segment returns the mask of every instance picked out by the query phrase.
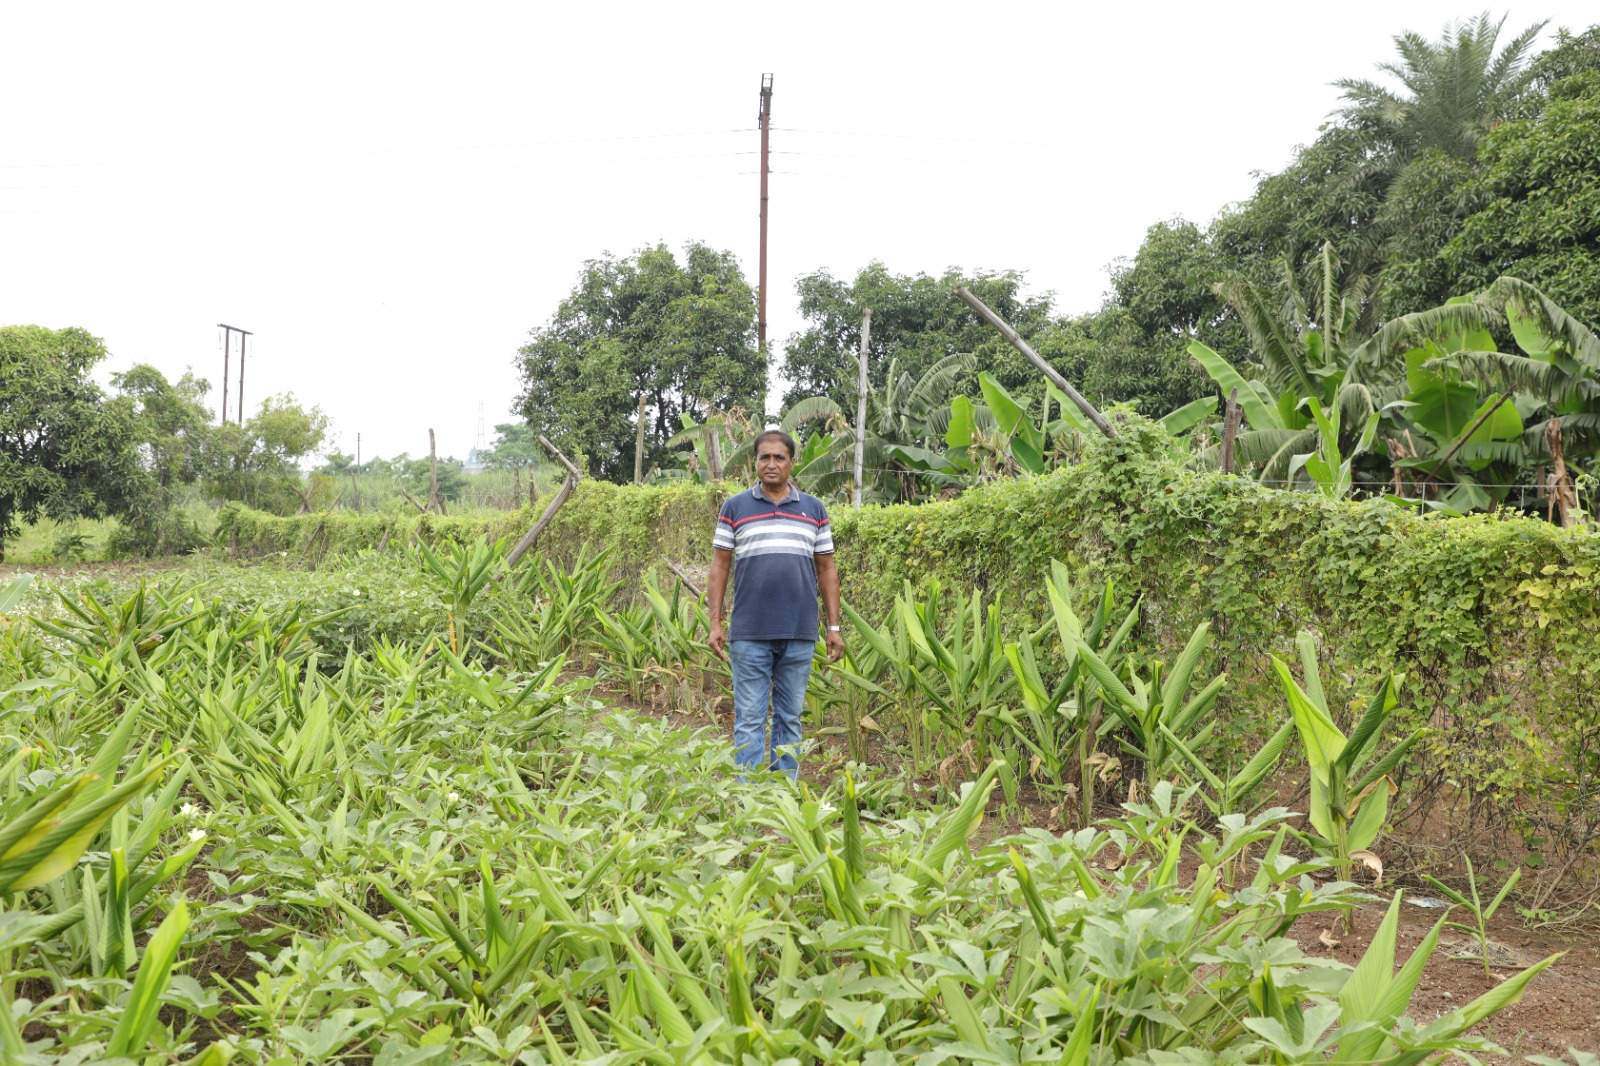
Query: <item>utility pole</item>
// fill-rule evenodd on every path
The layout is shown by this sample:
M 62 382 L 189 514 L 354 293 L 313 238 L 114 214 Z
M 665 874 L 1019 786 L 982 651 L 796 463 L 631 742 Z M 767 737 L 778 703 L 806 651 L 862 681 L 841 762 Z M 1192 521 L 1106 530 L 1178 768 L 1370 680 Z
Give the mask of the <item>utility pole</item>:
M 231 330 L 225 328 L 224 339 L 225 343 L 224 356 L 224 370 L 222 384 L 221 422 L 225 425 L 227 421 L 228 392 L 229 376 L 229 365 Z
M 760 134 L 760 237 L 758 279 L 758 351 L 764 360 L 767 353 L 766 331 L 767 327 L 767 276 L 769 141 L 773 83 L 773 75 L 765 72 L 762 76 L 758 122 Z
M 245 339 L 252 332 L 222 323 L 217 323 L 218 327 L 225 330 L 225 352 L 222 401 L 222 423 L 227 423 L 229 361 L 228 357 L 232 333 L 236 332 L 241 335 L 238 407 L 238 424 L 242 426 L 243 418 L 243 389 L 245 354 Z
M 863 500 L 864 456 L 869 380 L 868 355 L 872 309 L 864 308 L 862 318 L 859 358 L 858 397 L 855 431 L 856 435 L 853 474 L 853 507 L 861 508 Z

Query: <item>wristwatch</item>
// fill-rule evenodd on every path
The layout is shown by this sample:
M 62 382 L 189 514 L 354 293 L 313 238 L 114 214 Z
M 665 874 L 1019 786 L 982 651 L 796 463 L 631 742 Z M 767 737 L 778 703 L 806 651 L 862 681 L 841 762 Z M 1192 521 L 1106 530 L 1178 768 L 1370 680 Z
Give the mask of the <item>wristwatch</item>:
M 825 627 L 828 632 L 842 632 L 842 627 L 838 625 L 830 625 Z

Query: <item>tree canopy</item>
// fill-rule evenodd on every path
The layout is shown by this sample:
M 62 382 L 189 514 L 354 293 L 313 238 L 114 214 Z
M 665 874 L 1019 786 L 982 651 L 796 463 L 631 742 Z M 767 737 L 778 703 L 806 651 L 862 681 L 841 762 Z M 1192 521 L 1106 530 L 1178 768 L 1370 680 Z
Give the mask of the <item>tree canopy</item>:
M 103 342 L 80 328 L 55 330 L 31 325 L 0 327 L 0 545 L 16 534 L 19 525 L 44 515 L 58 519 L 121 514 L 147 489 L 148 480 L 139 460 L 136 415 L 131 403 L 109 401 L 89 373 L 107 354 Z
M 966 273 L 952 267 L 941 276 L 892 274 L 882 261 L 872 261 L 847 284 L 824 269 L 802 277 L 796 283 L 800 312 L 807 325 L 785 342 L 782 375 L 790 384 L 782 402 L 785 409 L 808 396 L 826 395 L 842 407 L 854 408 L 862 310 L 870 307 L 873 313 L 869 339 L 869 373 L 873 389 L 884 388 L 890 362 L 897 362 L 902 372 L 917 380 L 948 355 L 971 353 L 1009 389 L 1037 385 L 1039 373 L 974 313 L 951 297 L 956 285 L 964 285 L 1027 337 L 1050 323 L 1051 294 L 1023 295 L 1024 274 L 1017 271 Z M 957 390 L 977 391 L 975 370 L 956 382 Z
M 682 428 L 681 415 L 737 407 L 758 411 L 764 409 L 767 371 L 765 357 L 754 348 L 755 298 L 732 253 L 690 242 L 681 261 L 664 244 L 643 248 L 625 258 L 606 256 L 586 263 L 574 288 L 546 325 L 534 329 L 517 357 L 524 388 L 517 405 L 533 433 L 543 433 L 571 456 L 581 451 L 591 475 L 618 482 L 632 478 L 639 397 L 647 399 L 646 466 L 667 460 L 667 441 Z

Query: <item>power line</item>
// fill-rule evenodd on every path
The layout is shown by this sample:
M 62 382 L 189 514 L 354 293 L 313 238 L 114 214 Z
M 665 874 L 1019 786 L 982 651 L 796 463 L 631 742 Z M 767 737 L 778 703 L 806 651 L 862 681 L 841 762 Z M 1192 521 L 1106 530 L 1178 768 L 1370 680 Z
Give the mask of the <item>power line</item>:
M 1046 142 L 981 138 L 963 138 L 934 135 L 901 134 L 881 131 L 845 131 L 774 127 L 778 131 L 790 133 L 882 139 L 895 139 L 960 143 L 1005 145 L 1050 148 L 1073 148 L 1066 142 Z
M 391 154 L 466 151 L 483 151 L 537 147 L 559 146 L 737 134 L 753 132 L 754 128 L 705 131 L 692 131 L 519 142 L 505 142 L 475 145 L 398 147 L 322 152 L 264 154 L 255 158 L 302 159 L 318 159 L 371 156 Z M 40 169 L 156 165 L 189 162 L 206 162 L 208 158 L 197 155 L 189 157 L 174 157 L 113 161 L 84 161 L 53 163 L 22 163 L 0 164 L 0 170 L 15 169 Z
M 563 161 L 540 160 L 520 163 L 399 170 L 387 169 L 380 172 L 382 177 L 417 176 L 526 170 L 530 169 L 551 170 L 588 168 L 609 170 L 620 164 L 625 165 L 655 162 L 733 158 L 757 154 L 754 149 L 728 152 Z M 231 187 L 237 185 L 236 178 L 223 175 L 209 175 L 204 178 L 144 181 L 126 181 L 28 185 L 0 185 L 0 191 L 31 191 L 65 189 L 109 189 L 198 186 L 226 183 Z M 260 180 L 278 182 L 294 180 L 293 176 L 282 173 L 266 174 L 257 172 Z M 307 181 L 326 182 L 329 176 L 325 173 L 299 175 Z M 350 170 L 345 175 L 356 175 L 362 172 Z

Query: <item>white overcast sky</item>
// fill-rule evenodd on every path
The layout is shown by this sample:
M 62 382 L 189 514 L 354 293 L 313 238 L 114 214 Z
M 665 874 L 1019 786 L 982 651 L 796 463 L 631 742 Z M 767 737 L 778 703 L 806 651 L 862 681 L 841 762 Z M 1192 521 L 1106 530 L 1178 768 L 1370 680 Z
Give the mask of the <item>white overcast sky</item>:
M 1018 268 L 1066 312 L 1094 309 L 1108 286 L 1107 264 L 1135 252 L 1148 225 L 1177 214 L 1201 222 L 1253 190 L 1252 172 L 1279 170 L 1337 103 L 1336 77 L 1372 75 L 1402 29 L 1437 37 L 1444 24 L 1479 9 L 1431 0 L 1339 4 L 831 3 L 88 4 L 1 2 L 0 324 L 79 325 L 106 339 L 109 371 L 148 361 L 175 377 L 191 366 L 221 391 L 221 321 L 252 330 L 244 388 L 248 413 L 266 394 L 290 391 L 332 415 L 336 447 L 365 456 L 425 453 L 430 425 L 443 453 L 464 457 L 476 438 L 480 406 L 487 427 L 513 418 L 516 350 L 570 290 L 585 259 L 663 240 L 675 248 L 694 238 L 737 253 L 754 285 L 757 250 L 757 100 L 761 73 L 775 74 L 769 332 L 778 343 L 799 327 L 793 281 L 822 267 L 844 278 L 875 257 L 897 272 Z M 1502 41 L 1541 18 L 1579 31 L 1600 18 L 1593 0 L 1495 7 L 1508 15 Z

